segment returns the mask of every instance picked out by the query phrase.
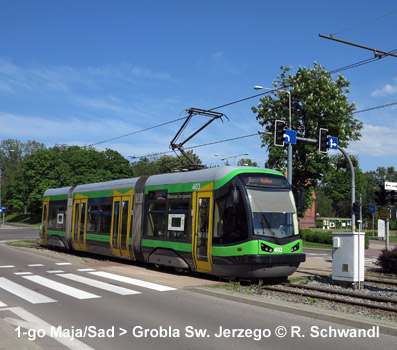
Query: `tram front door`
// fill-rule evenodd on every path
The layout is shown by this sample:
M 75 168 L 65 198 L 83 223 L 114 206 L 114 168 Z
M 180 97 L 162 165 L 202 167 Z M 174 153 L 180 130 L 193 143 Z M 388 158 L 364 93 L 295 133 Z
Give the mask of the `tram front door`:
M 213 196 L 212 192 L 197 192 L 196 194 L 195 207 L 193 245 L 193 251 L 194 259 L 197 271 L 208 272 L 212 271 L 212 261 L 211 257 L 212 241 L 212 224 L 213 220 L 212 216 L 213 210 Z

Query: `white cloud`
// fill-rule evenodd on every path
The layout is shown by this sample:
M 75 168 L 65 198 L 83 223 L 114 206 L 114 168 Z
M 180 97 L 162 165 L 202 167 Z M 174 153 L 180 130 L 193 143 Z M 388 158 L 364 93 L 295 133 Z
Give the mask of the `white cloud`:
M 212 60 L 216 67 L 227 73 L 233 74 L 237 74 L 241 72 L 240 71 L 231 60 L 227 57 L 226 56 L 224 52 L 217 52 L 213 54 L 212 55 Z
M 383 88 L 379 89 L 377 89 L 371 93 L 371 96 L 374 97 L 386 96 L 390 95 L 397 94 L 397 85 L 394 85 L 386 84 Z
M 137 66 L 127 63 L 121 63 L 117 65 L 88 66 L 84 67 L 58 66 L 34 65 L 25 67 L 17 65 L 5 59 L 0 57 L 0 91 L 18 91 L 22 89 L 28 89 L 34 91 L 44 91 L 48 90 L 65 91 L 71 90 L 75 86 L 94 88 L 100 86 L 99 82 L 104 81 L 108 84 L 116 84 L 120 85 L 122 82 L 135 83 L 148 80 L 159 81 L 173 81 L 172 77 L 167 72 L 156 72 L 150 69 Z
M 397 128 L 393 128 L 389 127 L 365 124 L 362 133 L 362 138 L 360 141 L 352 142 L 349 146 L 349 151 L 354 154 L 381 157 L 390 157 L 390 160 L 397 159 Z

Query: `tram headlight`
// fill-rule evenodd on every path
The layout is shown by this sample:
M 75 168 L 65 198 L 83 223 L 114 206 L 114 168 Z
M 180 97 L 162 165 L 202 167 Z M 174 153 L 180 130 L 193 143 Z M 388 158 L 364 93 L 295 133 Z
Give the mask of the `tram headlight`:
M 291 248 L 291 252 L 295 252 L 295 251 L 299 250 L 300 246 L 300 243 L 298 243 Z
M 261 243 L 261 250 L 266 252 L 271 253 L 273 252 L 273 248 L 272 248 L 268 246 L 263 243 Z

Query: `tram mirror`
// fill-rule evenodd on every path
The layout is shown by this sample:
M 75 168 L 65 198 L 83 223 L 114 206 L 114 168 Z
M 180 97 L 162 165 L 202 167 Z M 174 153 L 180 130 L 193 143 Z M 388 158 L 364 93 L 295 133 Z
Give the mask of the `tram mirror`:
M 297 203 L 297 207 L 298 209 L 302 209 L 304 207 L 306 198 L 305 193 L 303 191 L 299 190 L 298 193 Z
M 239 204 L 240 198 L 239 192 L 237 188 L 235 186 L 232 190 L 232 200 L 234 205 L 235 205 Z
M 306 196 L 304 191 L 294 186 L 292 186 L 293 193 L 296 206 L 297 210 L 304 208 L 305 204 Z

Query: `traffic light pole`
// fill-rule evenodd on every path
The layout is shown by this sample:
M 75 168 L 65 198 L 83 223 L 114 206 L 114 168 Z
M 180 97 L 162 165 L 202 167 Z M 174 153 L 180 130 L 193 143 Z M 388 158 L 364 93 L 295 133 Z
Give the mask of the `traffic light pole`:
M 355 176 L 354 167 L 350 157 L 346 151 L 338 145 L 337 148 L 345 157 L 349 165 L 351 173 L 351 223 L 352 233 L 354 237 L 355 230 L 354 225 L 355 227 L 355 210 L 354 206 L 355 200 Z M 361 244 L 360 232 L 359 234 L 358 241 L 358 277 L 359 275 L 358 282 L 358 288 L 361 289 L 361 284 L 360 279 L 361 273 L 360 268 L 361 264 L 360 260 Z M 306 142 L 318 144 L 321 140 L 310 139 L 306 138 L 296 137 L 296 140 Z M 259 131 L 258 134 L 262 134 L 273 135 L 269 132 L 263 132 Z M 356 253 L 354 250 L 353 254 L 355 255 Z M 289 142 L 289 146 L 291 145 Z M 292 159 L 291 162 L 292 164 Z M 292 185 L 292 180 L 291 184 Z
M 338 149 L 344 156 L 349 164 L 350 169 L 351 173 L 351 207 L 352 233 L 354 233 L 355 213 L 354 208 L 353 210 L 353 205 L 355 202 L 355 176 L 354 167 L 349 155 L 348 154 L 345 150 L 338 145 Z M 320 141 L 313 139 L 298 137 L 296 137 L 296 140 L 310 143 L 314 143 L 316 144 Z M 270 132 L 264 131 L 258 131 L 258 134 L 274 135 Z M 290 152 L 291 158 L 291 166 L 292 164 L 292 151 Z M 291 181 L 292 179 L 292 165 L 291 167 Z M 289 146 L 292 150 L 292 146 L 289 142 Z

